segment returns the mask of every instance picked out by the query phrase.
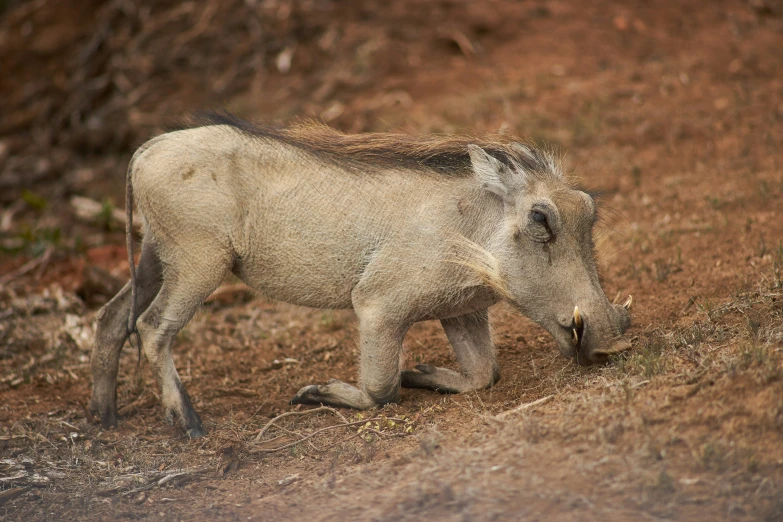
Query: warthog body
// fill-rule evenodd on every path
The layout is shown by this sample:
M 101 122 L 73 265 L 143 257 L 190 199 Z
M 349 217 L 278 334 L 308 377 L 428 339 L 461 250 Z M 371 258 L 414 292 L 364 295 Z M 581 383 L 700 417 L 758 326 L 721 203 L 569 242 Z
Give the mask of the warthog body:
M 491 141 L 382 134 L 347 136 L 315 124 L 277 130 L 257 127 L 225 115 L 211 115 L 198 126 L 158 136 L 137 150 L 129 167 L 128 209 L 134 196 L 145 227 L 142 253 L 134 280 L 99 312 L 92 364 L 94 383 L 91 408 L 107 427 L 116 424 L 116 381 L 120 351 L 131 330 L 137 327 L 144 352 L 159 381 L 168 419 L 178 418 L 191 437 L 204 432 L 175 369 L 171 353 L 173 338 L 230 271 L 268 297 L 300 305 L 321 308 L 354 308 L 360 325 L 360 383 L 358 388 L 337 380 L 302 388 L 291 402 L 366 408 L 396 400 L 401 386 L 460 392 L 491 386 L 500 378 L 486 309 L 504 298 L 553 334 L 562 352 L 586 364 L 630 347 L 621 337 L 630 322 L 626 309 L 608 302 L 600 286 L 593 256 L 592 231 L 596 209 L 590 196 L 567 185 L 555 158 L 533 147 L 502 137 Z M 460 371 L 426 365 L 400 371 L 403 336 L 413 323 L 439 318 L 456 353 Z

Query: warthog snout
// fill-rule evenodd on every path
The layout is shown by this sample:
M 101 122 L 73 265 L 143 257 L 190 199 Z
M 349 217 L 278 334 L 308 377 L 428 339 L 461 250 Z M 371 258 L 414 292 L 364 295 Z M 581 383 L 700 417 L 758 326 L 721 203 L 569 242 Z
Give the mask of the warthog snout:
M 607 362 L 610 356 L 619 354 L 631 348 L 631 343 L 621 336 L 630 325 L 629 311 L 633 303 L 633 299 L 631 295 L 622 305 L 613 305 L 604 321 L 598 319 L 594 322 L 590 321 L 586 315 L 581 312 L 577 305 L 574 309 L 572 319 L 567 328 L 573 348 L 570 352 L 580 365 L 588 366 L 595 363 L 599 364 Z
M 603 363 L 607 361 L 611 355 L 616 355 L 631 348 L 631 343 L 625 339 L 621 338 L 616 341 L 607 349 L 598 349 L 591 352 L 589 356 L 591 363 Z

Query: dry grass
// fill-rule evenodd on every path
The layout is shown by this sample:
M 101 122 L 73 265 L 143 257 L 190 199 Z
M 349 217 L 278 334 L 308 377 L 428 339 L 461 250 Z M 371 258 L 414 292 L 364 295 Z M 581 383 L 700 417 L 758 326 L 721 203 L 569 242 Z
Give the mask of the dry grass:
M 29 397 L 27 414 L 5 411 L 15 422 L 3 426 L 0 438 L 7 456 L 3 476 L 20 476 L 6 485 L 23 493 L 11 503 L 13 516 L 34 518 L 47 511 L 78 519 L 99 516 L 141 516 L 165 498 L 186 499 L 190 495 L 219 494 L 224 481 L 230 481 L 234 495 L 263 496 L 266 508 L 284 507 L 288 493 L 310 491 L 314 502 L 350 498 L 354 490 L 376 491 L 366 514 L 380 520 L 415 520 L 424 513 L 444 519 L 485 518 L 511 513 L 559 511 L 590 519 L 624 520 L 634 512 L 656 517 L 686 517 L 720 490 L 722 500 L 713 508 L 764 517 L 780 512 L 780 449 L 768 444 L 783 427 L 782 375 L 783 359 L 783 313 L 780 288 L 771 273 L 765 274 L 755 286 L 719 304 L 695 300 L 693 322 L 685 327 L 663 326 L 638 334 L 634 350 L 603 369 L 582 369 L 551 354 L 529 366 L 536 391 L 521 391 L 513 381 L 504 389 L 461 396 L 424 397 L 429 407 L 390 406 L 372 415 L 339 411 L 337 423 L 322 411 L 270 421 L 260 415 L 271 411 L 263 400 L 255 407 L 212 413 L 208 438 L 189 442 L 159 420 L 157 400 L 144 365 L 140 371 L 125 369 L 121 400 L 127 415 L 119 431 L 102 432 L 78 405 L 47 409 L 37 397 Z M 69 319 L 69 300 L 64 297 L 24 324 L 31 336 L 60 323 L 36 353 L 34 362 L 18 369 L 6 366 L 1 380 L 9 393 L 18 374 L 24 382 L 54 389 L 68 385 L 86 390 L 90 319 Z M 257 341 L 254 316 L 240 307 L 212 306 L 195 321 L 181 345 L 209 345 L 233 334 L 228 353 L 244 358 L 247 344 Z M 253 385 L 226 374 L 222 383 L 201 395 L 210 401 L 233 396 L 257 400 Z M 304 327 L 295 310 L 273 325 L 270 342 L 291 342 Z M 319 321 L 320 311 L 307 314 L 318 334 L 344 336 L 351 320 L 339 314 Z M 516 397 L 528 395 L 537 408 L 499 417 L 498 413 L 518 407 L 518 401 L 489 401 L 491 394 L 511 393 Z M 278 372 L 301 371 L 302 350 L 295 363 L 258 366 L 267 380 Z M 416 333 L 418 342 L 441 343 L 426 328 Z M 170 503 L 181 515 L 191 512 L 180 499 Z M 318 361 L 337 347 L 325 342 L 326 350 L 313 354 Z M 564 460 L 560 467 L 550 465 L 553 454 Z M 219 336 L 205 335 L 217 325 Z M 551 402 L 534 400 L 553 395 Z M 252 443 L 261 434 L 265 442 Z

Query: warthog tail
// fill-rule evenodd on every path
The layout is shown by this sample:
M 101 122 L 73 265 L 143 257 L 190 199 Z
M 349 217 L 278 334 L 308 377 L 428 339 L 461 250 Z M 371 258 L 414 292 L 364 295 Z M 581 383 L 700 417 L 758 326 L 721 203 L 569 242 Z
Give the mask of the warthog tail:
M 129 164 L 126 176 L 126 245 L 129 263 L 131 290 L 131 306 L 128 321 L 127 330 L 129 341 L 132 347 L 134 339 L 138 355 L 137 365 L 140 365 L 141 353 L 141 339 L 136 326 L 137 316 L 137 296 L 136 273 L 134 254 L 133 227 L 133 197 L 132 170 L 134 166 L 135 160 L 143 148 L 134 154 Z

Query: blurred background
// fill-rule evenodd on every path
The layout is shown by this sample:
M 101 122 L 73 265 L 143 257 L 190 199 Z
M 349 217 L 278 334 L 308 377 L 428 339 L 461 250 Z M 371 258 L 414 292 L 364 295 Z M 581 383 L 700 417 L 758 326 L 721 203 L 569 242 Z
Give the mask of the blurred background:
M 315 0 L 109 1 L 7 0 L 0 4 L 0 199 L 5 210 L 0 225 L 0 247 L 4 252 L 40 251 L 44 242 L 61 241 L 73 248 L 104 243 L 103 230 L 78 228 L 77 221 L 97 220 L 109 231 L 119 223 L 111 216 L 116 207 L 122 207 L 125 165 L 135 147 L 194 109 L 226 109 L 244 117 L 280 122 L 313 117 L 344 131 L 471 132 L 502 130 L 527 136 L 576 154 L 574 165 L 586 165 L 581 152 L 600 146 L 624 165 L 624 178 L 633 185 L 651 177 L 640 165 L 695 140 L 738 129 L 743 121 L 751 121 L 759 140 L 777 140 L 764 131 L 764 117 L 778 123 L 783 112 L 779 94 L 781 7 L 775 0 L 719 1 L 707 8 L 700 2 L 592 2 L 541 0 L 472 2 L 459 0 L 343 1 Z M 746 110 L 764 105 L 763 115 Z

